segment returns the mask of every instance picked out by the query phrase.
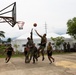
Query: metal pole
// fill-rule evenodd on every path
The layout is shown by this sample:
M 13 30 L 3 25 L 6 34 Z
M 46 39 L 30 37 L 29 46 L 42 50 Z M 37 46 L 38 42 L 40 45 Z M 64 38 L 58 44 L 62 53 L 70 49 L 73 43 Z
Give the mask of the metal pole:
M 47 36 L 47 25 L 45 21 L 45 32 Z

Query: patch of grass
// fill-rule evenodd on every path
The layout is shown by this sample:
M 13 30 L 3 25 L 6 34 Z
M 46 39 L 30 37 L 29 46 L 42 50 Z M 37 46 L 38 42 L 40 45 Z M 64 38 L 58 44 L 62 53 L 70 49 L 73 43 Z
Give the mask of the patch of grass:
M 73 52 L 53 52 L 54 55 L 59 55 L 68 54 L 75 53 Z
M 24 54 L 13 54 L 12 57 L 24 57 Z M 4 55 L 0 54 L 0 58 L 5 58 L 6 56 L 6 54 L 2 54 Z
M 24 54 L 15 54 L 13 55 L 11 56 L 13 57 L 24 57 Z
M 58 52 L 54 51 L 53 54 L 54 55 L 59 55 L 68 54 L 75 53 L 73 52 Z M 18 57 L 24 57 L 24 54 L 22 53 L 18 53 L 20 54 L 13 54 L 12 56 L 13 58 Z M 0 58 L 5 58 L 6 56 L 6 54 L 2 55 L 3 54 L 0 54 Z M 44 54 L 47 55 L 47 53 Z
M 0 58 L 5 58 L 5 55 L 0 54 Z

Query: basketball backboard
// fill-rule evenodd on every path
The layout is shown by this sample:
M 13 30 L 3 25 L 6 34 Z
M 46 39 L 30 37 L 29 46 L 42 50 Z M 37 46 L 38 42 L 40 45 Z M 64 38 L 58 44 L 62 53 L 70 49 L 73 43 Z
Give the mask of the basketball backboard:
M 5 22 L 9 23 L 13 28 L 17 22 L 16 20 L 16 2 L 13 3 L 1 10 L 0 10 L 0 23 L 4 23 Z M 8 13 L 11 13 L 11 15 L 10 16 L 7 16 Z M 8 9 L 9 7 L 12 7 L 10 10 L 5 10 Z M 6 16 L 5 15 L 6 15 Z

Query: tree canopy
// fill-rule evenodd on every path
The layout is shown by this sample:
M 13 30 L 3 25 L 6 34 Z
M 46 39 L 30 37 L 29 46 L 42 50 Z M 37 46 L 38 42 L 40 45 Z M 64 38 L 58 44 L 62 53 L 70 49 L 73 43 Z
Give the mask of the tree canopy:
M 76 39 L 76 17 L 72 18 L 74 19 L 69 19 L 67 23 L 67 33 L 72 36 Z
M 9 38 L 8 37 L 7 42 L 11 42 L 12 40 L 13 39 Z
M 57 50 L 59 46 L 60 48 L 60 46 L 64 41 L 64 37 L 57 37 L 55 38 L 51 37 L 51 38 L 54 42 L 55 47 Z
M 4 37 L 5 39 L 5 34 L 4 36 L 5 32 L 4 31 L 0 31 L 0 37 Z

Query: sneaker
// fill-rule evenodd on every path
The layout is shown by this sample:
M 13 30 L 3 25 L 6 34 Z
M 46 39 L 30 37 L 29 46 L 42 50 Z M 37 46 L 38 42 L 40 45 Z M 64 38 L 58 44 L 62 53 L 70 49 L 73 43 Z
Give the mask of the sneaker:
M 6 61 L 5 59 L 5 63 L 8 63 L 7 59 Z

